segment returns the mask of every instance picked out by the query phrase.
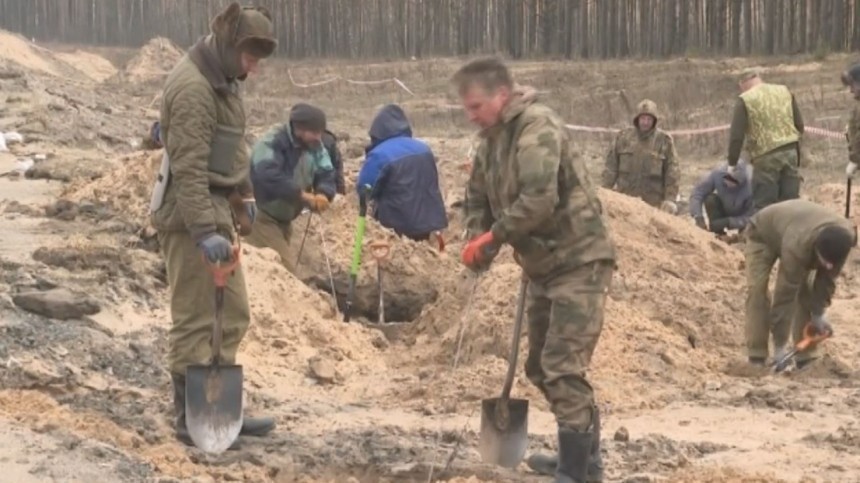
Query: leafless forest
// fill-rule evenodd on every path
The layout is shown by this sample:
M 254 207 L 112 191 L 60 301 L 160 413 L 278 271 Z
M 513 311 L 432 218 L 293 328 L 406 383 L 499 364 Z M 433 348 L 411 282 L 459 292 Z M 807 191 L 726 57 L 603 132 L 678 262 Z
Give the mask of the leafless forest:
M 860 0 L 849 0 L 257 0 L 273 13 L 280 42 L 279 55 L 289 57 L 389 58 L 464 55 L 495 51 L 516 58 L 562 57 L 578 58 L 665 57 L 683 55 L 764 55 L 850 51 L 860 48 Z M 229 0 L 0 0 L 0 27 L 19 32 L 37 40 L 136 47 L 155 35 L 165 36 L 185 47 L 207 31 L 208 19 Z

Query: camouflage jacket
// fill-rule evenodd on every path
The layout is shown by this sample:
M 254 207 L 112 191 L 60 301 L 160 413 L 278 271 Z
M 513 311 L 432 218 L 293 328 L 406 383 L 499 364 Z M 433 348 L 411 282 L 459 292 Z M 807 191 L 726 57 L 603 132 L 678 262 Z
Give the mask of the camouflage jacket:
M 679 192 L 680 170 L 672 136 L 656 127 L 646 136 L 640 136 L 637 127 L 630 127 L 620 132 L 607 154 L 602 179 L 603 188 L 614 188 L 621 193 L 640 198 L 651 206 L 659 207 L 664 200 L 675 201 Z
M 504 111 L 501 123 L 482 132 L 467 187 L 464 207 L 467 230 L 469 239 L 489 230 L 497 243 L 509 243 L 518 255 L 518 262 L 529 277 L 536 280 L 544 279 L 594 261 L 615 259 L 615 250 L 601 214 L 601 206 L 584 164 L 576 152 L 562 119 L 548 107 L 535 102 L 534 92 L 516 89 L 512 99 Z
M 779 275 L 773 298 L 774 306 L 783 303 L 793 303 L 802 284 L 812 282 L 808 289 L 811 296 L 811 310 L 813 314 L 822 314 L 830 302 L 835 289 L 835 280 L 842 267 L 836 267 L 829 273 L 817 270 L 813 273 L 816 258 L 815 242 L 819 233 L 827 226 L 838 225 L 855 234 L 855 246 L 857 241 L 856 228 L 852 222 L 827 208 L 807 200 L 796 199 L 773 204 L 759 211 L 750 219 L 747 235 L 751 241 L 765 244 L 779 259 Z

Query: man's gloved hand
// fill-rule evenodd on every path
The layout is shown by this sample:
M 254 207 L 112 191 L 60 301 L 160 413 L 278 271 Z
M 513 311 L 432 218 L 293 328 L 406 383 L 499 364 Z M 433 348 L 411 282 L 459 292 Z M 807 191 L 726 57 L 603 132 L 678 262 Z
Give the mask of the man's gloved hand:
M 461 253 L 461 259 L 463 264 L 474 271 L 482 271 L 488 269 L 492 261 L 499 251 L 494 242 L 492 232 L 485 232 L 485 233 L 471 240 L 466 244 Z
M 846 167 L 846 175 L 848 178 L 852 178 L 858 167 L 857 163 L 851 162 L 849 162 Z
M 673 215 L 677 213 L 677 206 L 673 201 L 669 200 L 664 200 L 661 204 L 660 209 L 665 212 Z
M 257 207 L 256 202 L 254 198 L 244 198 L 243 201 L 244 206 L 252 224 L 255 222 L 257 214 Z
M 708 229 L 707 225 L 706 225 L 704 217 L 700 216 L 699 216 L 695 218 L 695 220 L 696 226 L 704 230 Z
M 201 238 L 197 243 L 198 247 L 202 250 L 205 256 L 211 263 L 224 262 L 230 261 L 232 254 L 232 246 L 230 241 L 223 236 L 217 233 L 211 233 Z
M 304 202 L 311 210 L 315 212 L 320 213 L 328 209 L 330 203 L 326 196 L 322 194 L 315 194 L 307 192 L 302 193 L 302 198 Z
M 813 315 L 811 319 L 811 323 L 813 328 L 817 334 L 827 334 L 832 335 L 833 331 L 832 327 L 824 314 L 819 315 Z

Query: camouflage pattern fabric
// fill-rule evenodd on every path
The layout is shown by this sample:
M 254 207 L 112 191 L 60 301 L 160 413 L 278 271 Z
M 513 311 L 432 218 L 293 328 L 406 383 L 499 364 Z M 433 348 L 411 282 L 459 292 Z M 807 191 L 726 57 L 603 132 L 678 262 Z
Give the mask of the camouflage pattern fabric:
M 602 176 L 602 187 L 610 189 L 614 189 L 629 196 L 638 197 L 650 205 L 659 208 L 663 201 L 675 201 L 679 192 L 680 172 L 677 154 L 672 136 L 656 127 L 659 120 L 659 113 L 654 102 L 646 99 L 639 103 L 636 114 L 633 119 L 633 126 L 620 132 L 606 156 L 604 170 Z M 652 115 L 655 120 L 654 128 L 642 134 L 637 127 L 638 120 L 641 115 Z
M 752 217 L 746 230 L 745 265 L 747 284 L 746 315 L 746 333 L 748 356 L 753 357 L 767 357 L 769 334 L 773 333 L 775 347 L 781 347 L 788 343 L 789 335 L 794 334 L 795 340 L 802 335 L 803 326 L 809 321 L 810 314 L 823 314 L 835 291 L 835 280 L 842 267 L 837 267 L 830 273 L 810 269 L 815 266 L 815 239 L 825 227 L 836 224 L 856 234 L 853 223 L 824 207 L 809 201 L 797 199 L 770 205 Z M 778 259 L 779 265 L 773 299 L 769 297 L 768 286 L 771 270 Z M 809 352 L 798 356 L 798 361 L 813 357 Z
M 753 204 L 756 211 L 760 210 L 772 204 L 782 201 L 799 198 L 801 179 L 797 167 L 798 161 L 796 149 L 785 148 L 770 152 L 756 159 L 753 169 Z
M 527 315 L 529 350 L 525 366 L 527 376 L 542 392 L 550 404 L 559 426 L 579 431 L 588 431 L 591 423 L 594 400 L 593 389 L 585 376 L 602 330 L 605 300 L 615 266 L 610 262 L 593 262 L 543 283 L 530 282 L 527 297 Z
M 758 169 L 758 157 L 770 152 L 777 148 L 799 141 L 800 135 L 795 125 L 791 93 L 785 85 L 763 83 L 754 87 L 740 95 L 746 107 L 748 123 L 745 136 L 746 144 L 746 149 Z
M 532 280 L 550 277 L 597 260 L 615 260 L 615 250 L 601 215 L 602 209 L 593 184 L 582 160 L 578 155 L 562 119 L 548 107 L 536 102 L 533 91 L 518 90 L 504 111 L 502 123 L 482 132 L 467 187 L 463 210 L 469 239 L 487 231 L 492 231 L 496 244 L 509 243 L 518 254 L 520 266 Z

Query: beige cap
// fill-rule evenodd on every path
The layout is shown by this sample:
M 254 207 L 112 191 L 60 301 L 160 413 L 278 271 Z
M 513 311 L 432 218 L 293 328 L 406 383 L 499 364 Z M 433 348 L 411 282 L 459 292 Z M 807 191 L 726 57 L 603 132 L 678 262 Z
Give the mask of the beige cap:
M 743 82 L 756 77 L 759 77 L 761 72 L 760 68 L 756 67 L 749 67 L 743 69 L 738 77 L 738 82 Z

